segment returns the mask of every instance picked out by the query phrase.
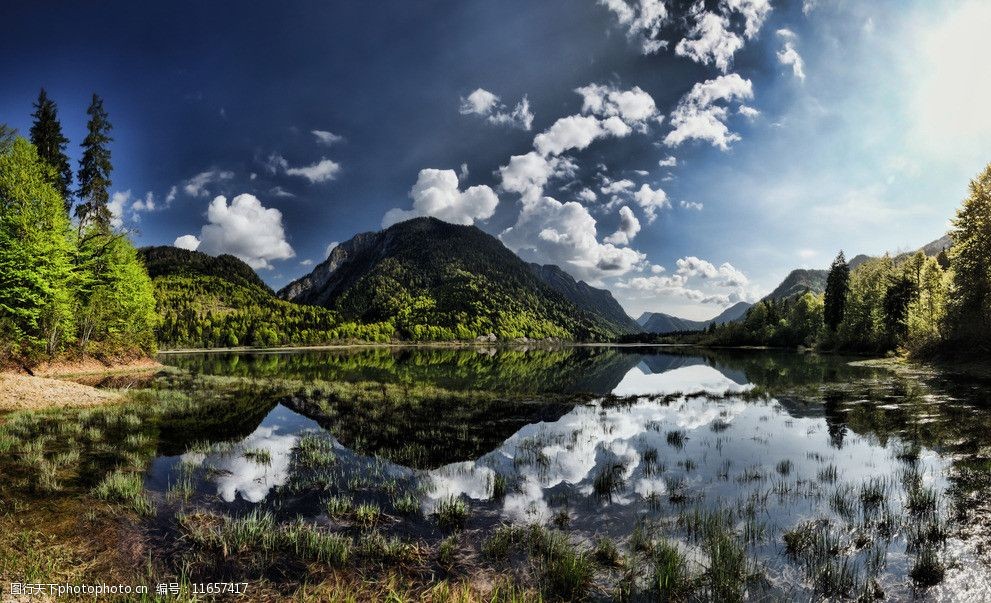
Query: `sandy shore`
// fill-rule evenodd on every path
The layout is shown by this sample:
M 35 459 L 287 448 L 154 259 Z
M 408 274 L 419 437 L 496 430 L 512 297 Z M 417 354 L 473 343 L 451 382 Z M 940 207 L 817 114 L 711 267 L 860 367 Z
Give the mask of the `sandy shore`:
M 121 394 L 108 390 L 103 390 L 77 383 L 50 378 L 8 373 L 0 373 L 0 412 L 23 410 L 34 410 L 48 408 L 72 408 L 96 406 L 118 402 L 122 400 Z
M 113 363 L 107 363 L 91 358 L 80 360 L 43 363 L 31 368 L 32 375 L 22 371 L 0 372 L 0 412 L 54 408 L 76 408 L 96 406 L 120 402 L 123 398 L 121 393 L 71 381 L 66 379 L 88 376 L 109 376 L 160 370 L 164 365 L 149 357 Z

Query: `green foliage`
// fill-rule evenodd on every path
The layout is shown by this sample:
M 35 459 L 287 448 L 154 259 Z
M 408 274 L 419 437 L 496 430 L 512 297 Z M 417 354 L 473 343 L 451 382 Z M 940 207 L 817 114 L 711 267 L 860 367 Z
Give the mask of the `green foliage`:
M 79 242 L 78 260 L 81 285 L 79 293 L 79 338 L 82 349 L 87 352 L 110 355 L 127 351 L 139 350 L 149 353 L 156 349 L 155 329 L 159 322 L 152 283 L 134 248 L 125 236 L 113 234 L 105 234 L 94 225 Z
M 54 170 L 39 158 L 36 149 L 24 138 L 17 138 L 0 157 L 0 337 L 6 339 L 6 355 L 33 355 L 46 352 L 50 354 L 62 350 L 75 330 L 73 288 L 74 279 L 71 261 L 73 244 L 69 222 L 64 210 L 63 199 L 51 183 L 54 178 Z
M 824 321 L 826 326 L 831 332 L 835 332 L 843 321 L 845 310 L 846 298 L 849 287 L 849 267 L 841 250 L 831 266 L 827 279 L 824 298 Z
M 56 104 L 48 96 L 43 87 L 39 93 L 38 99 L 34 104 L 35 111 L 32 115 L 34 121 L 30 131 L 31 142 L 37 150 L 39 158 L 54 169 L 52 182 L 64 200 L 67 214 L 71 204 L 71 191 L 72 171 L 65 150 L 68 140 L 63 134 L 61 125 L 58 119 Z
M 80 204 L 76 208 L 76 213 L 82 225 L 91 222 L 103 232 L 109 232 L 112 216 L 108 205 L 111 182 L 110 174 L 112 170 L 110 150 L 108 146 L 112 139 L 108 134 L 112 127 L 104 108 L 102 98 L 95 94 L 87 111 L 90 118 L 87 124 L 87 135 L 82 143 L 83 153 L 78 174 Z
M 955 339 L 968 341 L 986 350 L 988 338 L 991 333 L 991 165 L 989 165 L 970 184 L 968 197 L 964 201 L 953 221 L 953 228 L 950 233 L 953 243 L 948 257 L 953 271 L 949 316 L 950 335 Z
M 396 331 L 390 322 L 361 324 L 341 321 L 337 313 L 320 307 L 294 304 L 276 298 L 248 265 L 233 256 L 212 257 L 205 254 L 168 247 L 142 248 L 141 255 L 153 279 L 157 308 L 162 318 L 157 331 L 159 344 L 166 348 L 208 347 L 316 345 L 345 340 L 388 342 Z
M 539 279 L 530 267 L 493 237 L 474 227 L 453 225 L 431 218 L 418 218 L 397 224 L 380 233 L 374 233 L 364 246 L 356 245 L 349 260 L 334 272 L 333 290 L 326 299 L 321 291 L 306 292 L 295 301 L 325 305 L 339 312 L 344 320 L 366 323 L 392 323 L 397 337 L 414 341 L 469 339 L 492 333 L 502 340 L 559 338 L 605 340 L 616 334 L 602 319 L 581 310 Z

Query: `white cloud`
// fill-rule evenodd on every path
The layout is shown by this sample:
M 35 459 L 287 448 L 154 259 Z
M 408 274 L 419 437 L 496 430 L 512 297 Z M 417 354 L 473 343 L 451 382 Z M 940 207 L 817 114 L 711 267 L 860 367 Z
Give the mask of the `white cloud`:
M 286 198 L 292 198 L 296 196 L 295 194 L 282 188 L 281 186 L 276 186 L 269 190 L 269 194 L 275 197 Z
M 593 203 L 597 201 L 597 196 L 595 192 L 589 188 L 586 187 L 579 191 L 576 195 L 577 198 L 587 204 Z
M 343 140 L 343 137 L 328 131 L 322 130 L 311 130 L 311 133 L 315 138 L 318 143 L 327 146 L 332 145 Z
M 504 191 L 521 195 L 524 201 L 537 199 L 542 195 L 543 189 L 549 180 L 553 178 L 568 176 L 574 172 L 575 166 L 571 161 L 565 158 L 553 157 L 546 158 L 535 152 L 530 152 L 523 155 L 512 156 L 508 164 L 499 168 L 498 172 L 501 182 L 501 186 Z
M 700 211 L 704 208 L 703 203 L 699 202 L 691 202 L 682 200 L 679 205 L 684 209 L 688 209 Z
M 176 239 L 175 246 L 190 249 L 195 249 L 211 255 L 230 254 L 240 258 L 255 269 L 272 268 L 271 261 L 295 257 L 295 252 L 285 238 L 281 212 L 274 208 L 265 208 L 257 198 L 250 194 L 242 194 L 233 198 L 229 206 L 225 196 L 217 196 L 211 201 L 207 213 L 208 223 L 201 228 L 200 236 L 185 235 Z
M 593 141 L 610 135 L 623 138 L 633 130 L 619 117 L 610 117 L 604 120 L 588 115 L 573 115 L 559 119 L 547 130 L 537 135 L 534 139 L 534 146 L 541 155 L 558 155 L 569 150 L 582 150 L 588 147 Z
M 740 139 L 739 135 L 730 131 L 725 122 L 727 118 L 727 108 L 714 104 L 723 100 L 727 103 L 752 98 L 753 94 L 751 82 L 734 73 L 696 84 L 680 101 L 671 115 L 671 123 L 674 128 L 663 140 L 669 146 L 677 146 L 687 141 L 694 140 L 708 141 L 714 146 L 727 151 L 729 144 Z
M 177 186 L 173 185 L 170 189 L 166 197 L 165 201 L 166 207 L 170 206 L 172 202 L 176 199 L 177 193 Z
M 703 3 L 698 3 L 692 10 L 691 17 L 695 20 L 686 37 L 675 46 L 675 53 L 680 56 L 684 56 L 696 62 L 706 65 L 713 63 L 718 69 L 724 73 L 728 71 L 735 53 L 743 47 L 744 43 L 742 38 L 729 29 L 730 25 L 729 19 L 725 16 L 717 13 L 704 10 Z
M 156 205 L 154 195 L 151 191 L 145 193 L 145 197 L 136 199 L 131 205 L 131 210 L 136 213 L 143 212 L 150 212 L 156 210 Z M 129 190 L 127 194 L 131 194 Z
M 668 12 L 663 0 L 642 0 L 631 2 L 624 0 L 599 0 L 599 4 L 607 7 L 615 16 L 620 25 L 624 26 L 630 39 L 636 40 L 643 54 L 652 54 L 667 47 L 667 41 L 658 39 L 661 29 L 668 17 Z
M 124 213 L 126 209 L 126 205 L 130 197 L 130 190 L 122 192 L 114 192 L 107 206 L 111 215 L 111 219 L 110 223 L 113 228 L 119 228 L 123 225 Z
M 681 298 L 696 302 L 725 305 L 736 302 L 756 299 L 759 295 L 757 291 L 749 287 L 749 279 L 744 273 L 728 263 L 724 263 L 717 267 L 710 262 L 693 256 L 687 256 L 676 261 L 677 271 L 671 275 L 663 275 L 664 269 L 659 266 L 651 266 L 652 276 L 644 276 L 636 277 L 617 283 L 618 288 L 648 293 L 655 296 L 665 296 Z M 693 283 L 693 279 L 699 282 Z
M 338 247 L 340 243 L 338 241 L 334 241 L 329 244 L 326 248 L 325 253 L 325 258 L 329 256 L 332 251 L 337 247 Z
M 300 176 L 306 179 L 311 183 L 321 183 L 334 179 L 341 170 L 341 165 L 324 157 L 318 162 L 309 166 L 294 168 L 287 168 L 285 171 L 287 175 L 294 176 Z
M 754 37 L 759 31 L 771 10 L 771 6 L 769 0 L 722 0 L 722 6 L 726 9 L 738 12 L 745 18 L 745 27 L 744 34 L 745 38 L 750 39 Z
M 191 234 L 187 234 L 176 238 L 173 244 L 175 247 L 192 251 L 196 251 L 200 244 L 199 238 Z
M 459 112 L 464 115 L 474 114 L 485 118 L 488 122 L 498 125 L 506 125 L 526 130 L 531 130 L 534 114 L 530 111 L 528 98 L 524 95 L 511 111 L 501 102 L 500 98 L 491 92 L 484 89 L 478 88 L 466 97 L 461 98 Z
M 737 113 L 743 116 L 752 121 L 760 116 L 760 111 L 753 107 L 745 105 L 740 105 L 737 110 Z
M 210 170 L 199 173 L 185 182 L 183 189 L 187 195 L 195 197 L 208 197 L 211 192 L 208 187 L 226 180 L 231 180 L 234 176 L 233 172 L 217 170 Z
M 633 197 L 636 202 L 643 210 L 647 218 L 648 223 L 652 223 L 656 218 L 657 211 L 671 206 L 665 191 L 659 188 L 653 189 L 647 184 L 643 184 L 638 191 L 634 192 Z
M 623 194 L 629 192 L 635 185 L 635 183 L 628 179 L 612 180 L 607 177 L 603 177 L 603 183 L 600 189 L 601 194 L 610 195 Z
M 301 261 L 300 260 L 300 265 L 305 266 L 309 266 L 313 264 L 313 261 L 310 259 L 305 259 Z
M 802 6 L 803 14 L 808 15 L 816 8 L 818 4 L 818 0 L 803 0 Z
M 460 167 L 459 174 L 458 172 L 459 181 L 463 181 L 467 179 L 470 173 L 467 163 L 462 163 Z
M 603 118 L 618 117 L 625 123 L 641 132 L 646 130 L 648 120 L 658 120 L 657 108 L 652 96 L 636 86 L 628 90 L 621 90 L 612 86 L 601 85 L 594 83 L 575 89 L 583 98 L 582 112 Z
M 804 66 L 804 62 L 801 56 L 795 48 L 795 43 L 798 37 L 791 30 L 785 29 L 779 29 L 776 34 L 784 40 L 782 49 L 777 52 L 777 57 L 780 64 L 791 66 L 794 77 L 801 80 L 805 80 Z
M 673 156 L 668 156 L 658 161 L 658 164 L 661 167 L 673 167 L 677 166 L 677 158 Z
M 413 207 L 410 211 L 394 208 L 387 212 L 382 221 L 383 228 L 414 217 L 425 216 L 432 216 L 452 223 L 469 225 L 492 216 L 498 203 L 498 197 L 490 187 L 484 185 L 474 186 L 462 192 L 459 188 L 458 177 L 453 170 L 424 169 L 419 172 L 417 181 L 412 188 L 410 196 L 413 200 Z
M 516 223 L 501 234 L 500 238 L 509 248 L 525 257 L 545 263 L 555 263 L 579 278 L 596 284 L 604 277 L 625 274 L 645 260 L 644 254 L 627 247 L 618 247 L 609 243 L 600 243 L 597 239 L 596 222 L 584 206 L 576 202 L 562 203 L 550 197 L 543 197 L 536 200 L 525 202 Z
M 616 245 L 628 245 L 640 230 L 641 226 L 635 215 L 628 207 L 624 206 L 619 211 L 620 221 L 616 231 L 602 240 L 606 243 L 610 243 Z

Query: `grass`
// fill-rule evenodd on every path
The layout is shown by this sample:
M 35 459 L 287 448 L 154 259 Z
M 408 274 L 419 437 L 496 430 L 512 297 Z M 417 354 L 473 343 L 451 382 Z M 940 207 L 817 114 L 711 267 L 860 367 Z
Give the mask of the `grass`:
M 260 465 L 271 466 L 272 459 L 271 452 L 267 449 L 260 448 L 258 449 L 252 449 L 244 451 L 244 457 L 248 460 Z
M 149 516 L 154 515 L 154 507 L 143 491 L 143 482 L 140 474 L 115 470 L 104 477 L 102 481 L 94 488 L 93 493 L 97 498 L 111 502 L 121 503 L 143 516 Z
M 547 532 L 539 552 L 540 558 L 539 562 L 541 591 L 549 598 L 570 601 L 581 600 L 586 596 L 594 579 L 595 567 L 592 555 L 585 551 L 578 550 L 561 532 Z
M 350 515 L 354 508 L 354 504 L 351 498 L 340 496 L 334 496 L 329 498 L 325 504 L 327 515 L 333 519 L 340 519 Z
M 463 529 L 470 514 L 470 510 L 468 504 L 460 498 L 452 496 L 441 500 L 437 505 L 433 513 L 433 516 L 438 525 L 443 529 L 458 530 Z
M 420 515 L 421 511 L 421 507 L 418 499 L 411 493 L 406 493 L 403 495 L 392 500 L 394 510 L 401 515 L 408 517 L 412 517 Z
M 593 482 L 593 489 L 595 494 L 600 497 L 611 499 L 613 495 L 622 491 L 625 487 L 625 482 L 624 477 L 625 467 L 621 464 L 613 464 L 603 467 L 596 475 Z
M 650 556 L 650 584 L 651 590 L 655 591 L 656 599 L 662 601 L 674 601 L 683 599 L 690 592 L 692 584 L 689 574 L 686 570 L 687 562 L 676 546 L 667 542 L 661 541 L 654 546 Z

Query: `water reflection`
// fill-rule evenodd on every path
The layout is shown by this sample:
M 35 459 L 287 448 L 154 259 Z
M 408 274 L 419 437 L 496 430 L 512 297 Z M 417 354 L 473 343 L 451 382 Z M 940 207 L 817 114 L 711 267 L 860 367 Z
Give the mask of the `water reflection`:
M 639 349 L 572 350 L 553 352 L 478 353 L 470 350 L 416 353 L 375 352 L 373 366 L 354 372 L 367 357 L 321 355 L 319 361 L 296 356 L 264 360 L 282 369 L 295 368 L 302 374 L 362 379 L 373 373 L 386 380 L 414 379 L 449 385 L 462 381 L 491 386 L 506 378 L 509 390 L 521 382 L 534 391 L 590 391 L 612 395 L 581 401 L 543 403 L 539 395 L 474 405 L 424 401 L 375 414 L 357 404 L 338 402 L 327 413 L 307 418 L 279 404 L 250 435 L 235 443 L 156 460 L 148 482 L 163 495 L 188 467 L 198 468 L 195 502 L 256 503 L 326 521 L 323 503 L 328 494 L 380 505 L 387 514 L 400 496 L 413 496 L 423 512 L 415 529 L 432 532 L 429 514 L 443 502 L 456 496 L 472 502 L 471 527 L 490 527 L 498 522 L 566 522 L 570 531 L 590 541 L 605 534 L 626 542 L 644 521 L 660 526 L 688 552 L 693 546 L 688 528 L 690 513 L 730 511 L 736 531 L 756 534 L 750 544 L 779 595 L 808 598 L 811 593 L 800 563 L 782 554 L 783 534 L 810 522 L 829 527 L 858 571 L 871 572 L 889 598 L 912 596 L 909 568 L 918 552 L 919 515 L 911 506 L 920 494 L 968 496 L 958 479 L 961 459 L 973 460 L 986 436 L 966 427 L 988 422 L 970 404 L 916 383 L 849 366 L 842 359 L 765 353 L 691 354 Z M 933 593 L 957 593 L 988 581 L 972 547 L 951 538 L 947 582 Z M 335 453 L 318 464 L 300 462 L 301 441 L 321 437 Z M 926 526 L 948 523 L 951 509 L 943 504 L 926 511 Z M 758 399 L 749 394 L 757 385 L 776 394 Z M 812 397 L 793 393 L 808 384 L 822 394 Z M 218 365 L 199 357 L 199 370 L 220 370 Z M 414 530 L 405 521 L 394 529 Z M 399 452 L 416 448 L 415 457 Z

